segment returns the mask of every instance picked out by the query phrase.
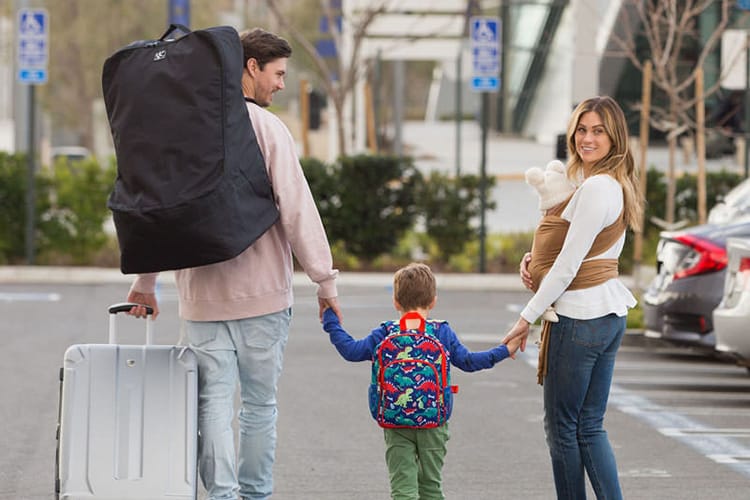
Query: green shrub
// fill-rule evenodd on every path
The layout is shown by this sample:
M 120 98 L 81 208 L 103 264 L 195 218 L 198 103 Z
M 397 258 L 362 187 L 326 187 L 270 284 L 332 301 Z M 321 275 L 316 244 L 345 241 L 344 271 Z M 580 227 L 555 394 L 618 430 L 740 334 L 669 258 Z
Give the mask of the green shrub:
M 103 170 L 95 160 L 68 162 L 62 158 L 51 169 L 45 168 L 35 173 L 35 208 L 34 235 L 35 263 L 90 265 L 95 261 L 110 260 L 100 253 L 110 241 L 104 230 L 104 222 L 109 213 L 106 204 L 106 199 L 113 183 L 115 172 L 114 164 Z M 26 254 L 25 242 L 26 224 L 27 161 L 25 155 L 8 155 L 0 152 L 0 264 L 19 264 L 24 262 Z
M 677 181 L 676 188 L 676 220 L 687 220 L 694 224 L 698 222 L 698 207 L 697 176 L 692 174 L 682 175 Z M 706 207 L 707 211 L 717 203 L 726 193 L 743 180 L 742 176 L 736 173 L 723 170 L 718 172 L 708 172 L 706 175 Z
M 462 252 L 466 243 L 479 238 L 479 227 L 472 227 L 471 222 L 481 216 L 481 178 L 474 175 L 467 175 L 451 178 L 439 172 L 432 172 L 423 186 L 419 199 L 419 208 L 423 217 L 426 233 L 436 244 L 436 257 L 443 262 Z M 490 193 L 495 183 L 495 177 L 487 178 L 486 192 Z M 486 210 L 493 210 L 496 204 L 489 199 L 486 206 Z
M 334 200 L 337 195 L 337 189 L 335 173 L 333 167 L 315 158 L 302 158 L 300 161 L 302 167 L 307 181 L 325 225 L 326 220 L 334 211 Z
M 104 222 L 110 214 L 105 204 L 115 178 L 116 168 L 114 163 L 103 169 L 96 160 L 69 161 L 59 158 L 47 174 L 53 187 L 51 206 L 43 217 L 40 241 L 40 261 L 81 265 L 90 265 L 96 255 L 107 243 L 109 238 L 104 229 Z
M 491 273 L 516 273 L 522 256 L 530 249 L 533 236 L 532 232 L 521 233 L 489 234 L 486 240 L 485 256 L 486 272 Z M 479 272 L 479 240 L 475 239 L 468 243 L 463 253 L 452 256 L 448 261 L 448 270 L 456 272 Z
M 391 268 L 412 259 L 429 261 L 438 267 L 450 267 L 451 258 L 462 253 L 467 243 L 478 239 L 479 228 L 471 226 L 480 215 L 480 180 L 478 176 L 469 175 L 453 178 L 434 171 L 425 181 L 408 158 L 360 155 L 343 159 L 333 166 L 311 158 L 302 158 L 301 163 L 333 247 L 349 256 L 369 261 L 368 265 L 359 264 L 359 268 Z M 487 178 L 486 191 L 490 192 L 495 183 L 495 178 Z M 493 210 L 496 204 L 489 199 L 486 209 Z
M 633 308 L 628 310 L 628 313 L 626 323 L 626 328 L 631 329 L 636 329 L 638 330 L 643 329 L 644 325 L 643 320 L 643 312 L 641 304 L 641 300 L 639 298 L 638 304 Z
M 647 173 L 647 200 L 645 218 L 646 224 L 644 229 L 648 232 L 660 232 L 661 228 L 653 223 L 652 216 L 666 220 L 666 175 L 652 167 Z M 675 185 L 675 221 L 686 220 L 691 224 L 696 224 L 698 220 L 697 175 L 693 174 L 686 174 L 677 178 Z M 742 176 L 736 173 L 723 170 L 716 172 L 706 172 L 706 206 L 709 211 L 726 193 L 743 180 Z
M 12 155 L 0 152 L 0 264 L 19 264 L 24 262 L 26 254 L 27 206 L 26 196 L 28 181 L 28 175 L 27 156 L 22 154 Z M 36 173 L 35 178 L 35 211 L 34 232 L 35 248 L 38 244 L 39 234 L 43 227 L 42 218 L 49 208 L 49 193 L 50 185 L 48 180 Z
M 303 166 L 330 240 L 344 242 L 347 251 L 357 257 L 369 260 L 391 251 L 405 232 L 413 227 L 417 213 L 416 198 L 423 178 L 410 159 L 387 156 L 374 156 L 360 155 L 342 158 L 334 165 L 327 167 L 317 162 L 307 160 Z

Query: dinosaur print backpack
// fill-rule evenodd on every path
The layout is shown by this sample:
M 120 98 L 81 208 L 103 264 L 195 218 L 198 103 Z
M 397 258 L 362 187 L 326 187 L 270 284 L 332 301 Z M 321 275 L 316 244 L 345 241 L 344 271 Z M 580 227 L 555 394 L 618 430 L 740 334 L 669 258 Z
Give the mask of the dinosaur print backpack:
M 440 321 L 426 321 L 415 311 L 404 315 L 399 322 L 391 321 L 384 323 L 388 335 L 376 346 L 373 354 L 372 377 L 369 389 L 369 403 L 371 414 L 380 426 L 386 428 L 430 428 L 442 426 L 451 416 L 453 393 L 457 392 L 457 386 L 450 386 L 450 365 L 449 354 L 434 333 L 440 326 Z M 419 329 L 406 329 L 407 319 L 420 319 Z

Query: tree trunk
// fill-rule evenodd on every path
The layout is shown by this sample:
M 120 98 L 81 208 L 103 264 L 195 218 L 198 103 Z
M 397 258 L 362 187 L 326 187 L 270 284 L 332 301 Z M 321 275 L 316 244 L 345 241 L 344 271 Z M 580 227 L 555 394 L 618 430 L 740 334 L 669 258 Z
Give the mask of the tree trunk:
M 675 170 L 675 166 L 677 146 L 677 136 L 670 135 L 668 141 L 669 154 L 668 165 L 666 204 L 666 222 L 671 225 L 675 220 L 675 195 L 676 189 Z
M 345 136 L 345 129 L 343 104 L 342 100 L 334 99 L 334 106 L 336 117 L 338 152 L 339 157 L 346 156 L 347 152 Z

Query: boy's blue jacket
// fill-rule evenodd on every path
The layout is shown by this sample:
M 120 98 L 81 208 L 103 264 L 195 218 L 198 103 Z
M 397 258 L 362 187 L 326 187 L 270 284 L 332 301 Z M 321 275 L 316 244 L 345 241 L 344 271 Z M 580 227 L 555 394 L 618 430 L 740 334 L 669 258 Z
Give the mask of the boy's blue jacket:
M 336 348 L 343 358 L 349 361 L 372 361 L 375 347 L 388 335 L 383 324 L 372 330 L 368 336 L 360 340 L 356 340 L 343 329 L 336 315 L 331 308 L 324 310 L 323 321 L 323 329 L 329 334 L 331 342 Z M 509 356 L 509 351 L 505 345 L 500 345 L 487 351 L 471 352 L 462 344 L 447 322 L 441 322 L 439 327 L 434 333 L 449 353 L 451 365 L 468 372 L 491 368 L 496 364 Z

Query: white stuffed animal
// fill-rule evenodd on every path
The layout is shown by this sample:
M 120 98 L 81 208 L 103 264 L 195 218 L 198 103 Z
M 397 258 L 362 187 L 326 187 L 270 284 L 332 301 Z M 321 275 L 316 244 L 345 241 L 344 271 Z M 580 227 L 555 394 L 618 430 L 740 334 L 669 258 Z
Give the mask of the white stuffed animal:
M 525 173 L 525 178 L 527 183 L 536 189 L 539 196 L 539 209 L 545 211 L 566 200 L 572 193 L 576 189 L 574 184 L 566 176 L 564 164 L 558 160 L 554 160 L 549 162 L 544 170 L 538 167 L 531 167 Z M 559 319 L 553 307 L 549 306 L 542 315 L 542 319 L 551 322 L 558 322 Z
M 567 177 L 565 171 L 565 166 L 560 160 L 554 160 L 549 162 L 544 170 L 538 167 L 531 167 L 525 173 L 525 178 L 527 183 L 537 190 L 539 197 L 539 210 L 546 210 L 564 201 L 575 190 L 575 186 Z

